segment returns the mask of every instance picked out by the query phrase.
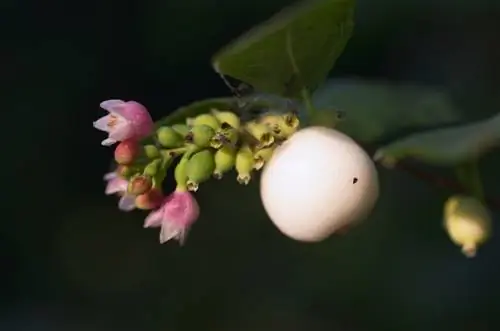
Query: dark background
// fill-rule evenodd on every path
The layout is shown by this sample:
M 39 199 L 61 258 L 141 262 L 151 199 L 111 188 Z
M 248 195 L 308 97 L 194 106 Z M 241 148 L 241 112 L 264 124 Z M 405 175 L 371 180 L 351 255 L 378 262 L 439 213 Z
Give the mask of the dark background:
M 99 145 L 105 135 L 92 128 L 92 122 L 104 114 L 97 106 L 103 99 L 118 98 L 143 102 L 157 119 L 186 103 L 207 97 L 227 95 L 229 91 L 208 64 L 211 54 L 238 35 L 291 1 L 164 0 L 122 1 L 56 1 L 4 0 L 0 3 L 2 47 L 0 78 L 2 82 L 2 218 L 0 230 L 1 283 L 0 302 L 0 330 L 312 330 L 466 330 L 477 331 L 497 329 L 500 324 L 500 241 L 494 237 L 473 260 L 466 260 L 449 241 L 441 226 L 441 206 L 449 192 L 442 191 L 405 173 L 380 169 L 382 196 L 370 220 L 344 237 L 336 237 L 315 245 L 300 244 L 281 236 L 267 219 L 260 204 L 256 183 L 247 189 L 236 185 L 234 178 L 204 185 L 198 197 L 203 213 L 183 249 L 172 243 L 159 246 L 157 230 L 142 230 L 143 212 L 119 213 L 114 197 L 104 197 L 102 176 L 108 169 L 112 151 Z M 458 1 L 446 0 L 358 1 L 356 33 L 331 75 L 415 82 L 446 87 L 469 121 L 494 113 L 499 109 L 500 49 L 500 4 L 499 0 Z M 488 194 L 500 193 L 498 186 L 498 160 L 493 153 L 482 164 Z

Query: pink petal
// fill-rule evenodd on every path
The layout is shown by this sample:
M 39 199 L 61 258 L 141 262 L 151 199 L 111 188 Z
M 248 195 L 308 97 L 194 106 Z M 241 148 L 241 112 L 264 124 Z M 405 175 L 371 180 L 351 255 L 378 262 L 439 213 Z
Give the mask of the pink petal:
M 153 129 L 154 125 L 153 121 L 147 109 L 141 104 L 137 102 L 133 101 L 129 101 L 123 109 L 123 112 L 119 115 L 122 115 L 126 120 L 130 122 L 133 128 L 135 137 L 140 138 L 145 137 L 150 134 Z
M 133 137 L 134 133 L 133 128 L 131 124 L 125 121 L 122 121 L 124 122 L 117 124 L 113 129 L 109 131 L 109 140 L 122 141 Z
M 109 138 L 107 138 L 105 139 L 101 142 L 102 147 L 103 146 L 110 146 L 116 143 L 117 141 L 117 140 Z
M 109 195 L 127 191 L 128 182 L 126 180 L 117 177 L 108 181 L 108 182 L 105 189 L 105 195 Z
M 171 222 L 164 222 L 161 227 L 160 235 L 160 239 L 159 239 L 161 244 L 165 243 L 170 240 L 175 239 L 180 239 L 184 237 L 182 234 L 183 230 Z
M 163 212 L 162 208 L 156 210 L 149 213 L 145 220 L 144 225 L 145 228 L 154 227 L 160 227 L 162 224 Z
M 110 99 L 112 100 L 107 100 L 100 103 L 100 107 L 103 109 L 108 111 L 109 112 L 114 112 L 115 109 L 123 107 L 125 103 L 123 100 L 115 99 Z
M 135 196 L 126 194 L 120 198 L 119 203 L 118 205 L 120 210 L 125 211 L 133 211 L 131 210 L 135 209 Z
M 106 115 L 93 122 L 93 124 L 94 128 L 95 128 L 102 131 L 108 132 L 110 131 L 110 127 L 108 125 L 110 119 L 110 115 Z
M 103 178 L 105 181 L 109 181 L 118 177 L 117 173 L 115 172 L 108 172 L 110 173 L 106 173 Z

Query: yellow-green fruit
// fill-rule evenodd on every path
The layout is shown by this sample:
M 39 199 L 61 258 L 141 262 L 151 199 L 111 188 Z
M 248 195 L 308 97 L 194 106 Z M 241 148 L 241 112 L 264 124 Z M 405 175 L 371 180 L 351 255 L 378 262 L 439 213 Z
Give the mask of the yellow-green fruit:
M 251 150 L 248 146 L 242 146 L 238 151 L 236 155 L 235 168 L 237 172 L 237 181 L 241 184 L 247 185 L 251 179 L 251 173 L 254 168 L 254 161 L 253 154 Z
M 215 163 L 215 167 L 213 175 L 216 179 L 221 179 L 223 176 L 223 174 L 231 170 L 235 166 L 236 158 L 236 150 L 233 148 L 228 146 L 224 146 L 216 151 L 214 157 Z
M 214 115 L 210 114 L 201 114 L 196 117 L 191 121 L 190 125 L 193 126 L 205 125 L 210 127 L 214 130 L 216 130 L 220 127 L 220 123 Z
M 188 179 L 187 184 L 188 190 L 193 191 L 197 191 L 200 183 L 207 181 L 212 175 L 214 171 L 215 167 L 215 162 L 213 152 L 207 149 L 199 152 L 193 155 L 189 160 L 186 166 L 186 174 Z
M 492 226 L 492 222 L 490 214 L 486 207 L 478 200 L 472 197 L 459 195 L 456 195 L 449 198 L 445 204 L 444 209 L 444 224 L 450 238 L 454 243 L 462 248 L 462 252 L 468 257 L 475 257 L 478 247 L 486 241 L 490 235 Z
M 228 124 L 232 127 L 236 129 L 239 129 L 240 125 L 240 119 L 237 114 L 234 113 L 229 111 L 220 111 L 216 109 L 212 109 L 211 111 L 212 113 L 222 125 L 222 123 L 226 123 Z
M 183 137 L 184 137 L 189 133 L 189 129 L 188 125 L 184 124 L 176 124 L 172 125 L 172 127 L 173 131 L 174 130 Z
M 253 121 L 251 121 L 245 124 L 245 130 L 257 140 L 258 142 L 257 148 L 264 148 L 269 146 L 273 144 L 275 140 L 273 135 L 272 135 L 271 130 L 267 125 Z
M 164 127 L 160 127 L 157 131 L 157 137 L 158 141 L 163 147 L 168 148 L 176 148 L 182 146 L 184 143 L 183 137 L 171 127 L 167 126 L 162 126 Z
M 197 146 L 204 148 L 210 145 L 211 141 L 215 134 L 215 130 L 211 127 L 207 125 L 202 124 L 194 126 L 190 129 L 190 132 L 186 135 L 185 139 L 187 142 L 195 144 Z
M 276 145 L 272 145 L 272 146 L 264 148 L 259 150 L 253 155 L 254 159 L 254 169 L 259 170 L 264 166 L 266 162 L 270 160 L 276 148 Z

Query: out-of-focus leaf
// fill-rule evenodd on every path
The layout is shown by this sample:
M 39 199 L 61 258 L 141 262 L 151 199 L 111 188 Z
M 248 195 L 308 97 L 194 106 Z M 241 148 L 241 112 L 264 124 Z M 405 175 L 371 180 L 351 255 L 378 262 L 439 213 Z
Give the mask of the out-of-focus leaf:
M 286 111 L 287 107 L 295 107 L 294 103 L 288 103 L 286 99 L 272 96 L 260 95 L 256 94 L 240 98 L 228 97 L 211 98 L 197 101 L 177 109 L 169 115 L 161 119 L 155 123 L 156 127 L 181 123 L 185 123 L 187 118 L 197 116 L 201 114 L 208 113 L 213 109 L 222 110 L 229 110 L 234 112 L 243 117 L 249 117 L 259 115 L 268 112 L 282 112 Z
M 344 49 L 352 33 L 355 0 L 307 0 L 283 10 L 268 21 L 254 28 L 224 48 L 213 57 L 212 64 L 214 68 L 218 73 L 238 79 L 253 86 L 257 91 L 294 98 L 298 96 L 304 87 L 312 91 L 323 81 Z
M 345 112 L 345 118 L 335 127 L 358 141 L 366 143 L 373 143 L 407 129 L 419 129 L 457 122 L 461 115 L 445 93 L 428 88 L 411 84 L 391 83 L 353 79 L 331 79 L 314 93 L 313 98 L 314 105 L 320 112 L 334 110 Z
M 379 149 L 375 154 L 374 159 L 389 165 L 399 160 L 406 158 L 413 158 L 432 165 L 443 166 L 454 166 L 477 158 L 500 143 L 500 113 L 489 119 L 471 124 L 427 131 L 426 132 L 414 134 L 401 139 Z

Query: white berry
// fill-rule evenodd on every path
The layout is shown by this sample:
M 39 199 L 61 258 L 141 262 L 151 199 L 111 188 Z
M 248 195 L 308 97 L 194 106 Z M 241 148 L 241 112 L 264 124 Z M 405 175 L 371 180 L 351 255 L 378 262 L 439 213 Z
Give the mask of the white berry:
M 272 221 L 281 232 L 297 241 L 316 242 L 326 239 L 337 230 L 366 218 L 372 210 L 379 195 L 378 175 L 374 164 L 365 151 L 353 140 L 341 132 L 324 127 L 309 127 L 299 131 L 275 151 L 274 155 L 264 168 L 260 183 L 260 193 L 265 210 Z

